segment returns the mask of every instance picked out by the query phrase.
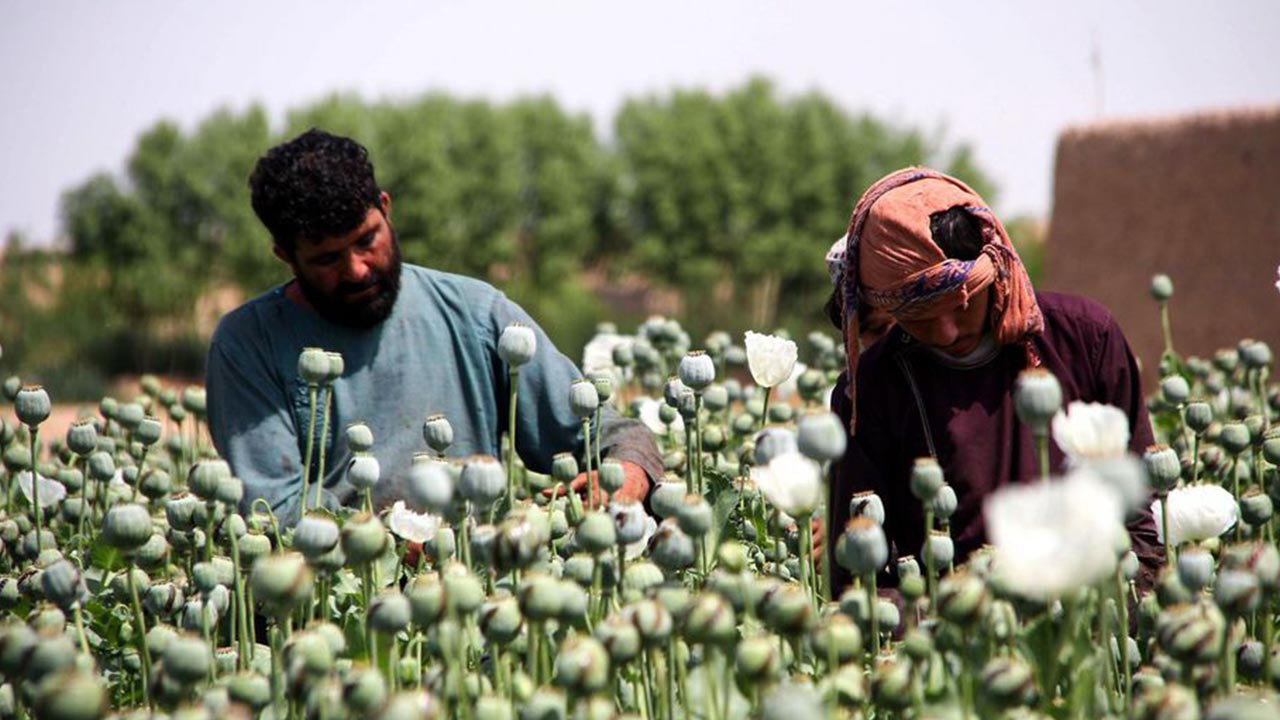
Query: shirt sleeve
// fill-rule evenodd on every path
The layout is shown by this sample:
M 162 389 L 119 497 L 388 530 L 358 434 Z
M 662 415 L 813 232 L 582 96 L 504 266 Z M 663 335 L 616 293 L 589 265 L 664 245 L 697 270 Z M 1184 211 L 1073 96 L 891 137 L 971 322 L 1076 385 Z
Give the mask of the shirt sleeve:
M 554 454 L 571 451 L 580 461 L 584 460 L 585 445 L 582 434 L 582 422 L 572 411 L 569 401 L 570 386 L 583 375 L 573 362 L 556 348 L 540 326 L 519 306 L 500 294 L 494 304 L 489 327 L 497 387 L 501 395 L 498 404 L 500 409 L 499 434 L 507 434 L 510 383 L 505 365 L 496 352 L 497 342 L 503 329 L 512 323 L 521 323 L 532 328 L 538 341 L 533 360 L 519 368 L 518 378 L 516 442 L 519 454 L 528 467 L 539 472 L 549 472 Z M 639 421 L 625 418 L 610 405 L 602 405 L 598 430 L 602 456 L 634 463 L 644 469 L 652 484 L 662 477 L 662 462 L 651 432 Z
M 207 362 L 206 381 L 209 432 L 218 451 L 245 486 L 241 511 L 248 513 L 256 499 L 264 499 L 282 524 L 293 525 L 299 517 L 303 468 L 297 430 L 291 411 L 287 387 L 278 382 L 264 349 L 226 339 L 225 333 L 217 333 L 211 343 Z M 323 501 L 328 507 L 336 504 L 334 497 L 326 495 Z
M 1139 369 L 1131 348 L 1115 320 L 1108 315 L 1095 344 L 1094 368 L 1098 386 L 1095 390 L 1100 400 L 1124 410 L 1130 422 L 1130 451 L 1139 456 L 1154 442 L 1154 435 L 1142 391 Z M 1144 502 L 1141 507 L 1129 520 L 1127 524 L 1133 547 L 1142 565 L 1138 581 L 1140 586 L 1149 588 L 1154 585 L 1155 576 L 1164 561 L 1165 553 L 1159 542 L 1149 502 Z

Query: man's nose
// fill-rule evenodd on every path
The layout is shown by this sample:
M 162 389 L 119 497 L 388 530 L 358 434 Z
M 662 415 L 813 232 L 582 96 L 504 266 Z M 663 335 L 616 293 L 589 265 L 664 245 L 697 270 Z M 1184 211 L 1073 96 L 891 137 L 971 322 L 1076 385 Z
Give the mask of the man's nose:
M 367 279 L 369 270 L 368 265 L 365 259 L 361 254 L 354 252 L 348 252 L 342 266 L 342 281 L 348 283 L 361 283 Z

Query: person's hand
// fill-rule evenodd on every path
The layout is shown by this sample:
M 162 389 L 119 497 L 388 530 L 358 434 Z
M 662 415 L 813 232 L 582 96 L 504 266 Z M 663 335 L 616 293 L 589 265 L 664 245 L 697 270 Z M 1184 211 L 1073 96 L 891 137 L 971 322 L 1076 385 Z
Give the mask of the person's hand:
M 581 473 L 570 483 L 568 490 L 581 495 L 588 507 L 604 507 L 610 499 L 644 502 L 651 486 L 647 475 L 641 466 L 623 460 L 621 464 L 624 470 L 624 484 L 612 497 L 598 487 L 598 475 L 596 471 L 591 472 L 590 485 L 591 492 L 587 492 L 588 488 L 588 478 L 585 472 Z M 554 499 L 557 495 L 556 490 L 560 490 L 560 494 L 565 494 L 565 488 L 558 486 L 543 491 L 543 495 Z
M 821 517 L 816 515 L 811 518 L 811 523 L 813 543 L 813 556 L 816 564 L 820 569 L 825 561 L 825 526 Z

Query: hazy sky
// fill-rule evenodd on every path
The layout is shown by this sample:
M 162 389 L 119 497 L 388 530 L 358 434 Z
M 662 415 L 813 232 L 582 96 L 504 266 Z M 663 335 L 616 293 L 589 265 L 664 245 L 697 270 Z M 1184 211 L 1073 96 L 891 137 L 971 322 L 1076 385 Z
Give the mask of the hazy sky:
M 1054 143 L 1062 127 L 1105 117 L 1147 116 L 1234 106 L 1280 104 L 1280 2 L 1184 0 L 1037 2 L 665 2 L 382 2 L 280 1 L 10 2 L 0 8 L 0 234 L 16 228 L 41 241 L 57 235 L 59 193 L 99 170 L 119 172 L 138 132 L 164 116 L 188 127 L 218 106 L 238 108 L 260 100 L 278 124 L 285 109 L 335 90 L 355 90 L 369 99 L 438 90 L 502 100 L 519 94 L 550 92 L 568 109 L 589 112 L 602 135 L 621 97 L 694 84 L 721 91 L 756 73 L 770 76 L 786 94 L 818 88 L 852 111 L 865 110 L 971 142 L 1002 190 L 997 205 L 1005 213 L 1049 213 Z M 832 218 L 832 235 L 843 228 L 845 217 Z

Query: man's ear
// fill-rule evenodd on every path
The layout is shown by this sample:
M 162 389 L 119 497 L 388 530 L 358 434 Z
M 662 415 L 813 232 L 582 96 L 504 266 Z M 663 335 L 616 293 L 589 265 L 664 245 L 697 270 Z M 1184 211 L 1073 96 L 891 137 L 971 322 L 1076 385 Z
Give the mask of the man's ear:
M 385 218 L 390 219 L 391 203 L 391 199 L 389 195 L 386 191 L 381 191 L 379 195 L 378 206 Z
M 292 268 L 294 264 L 292 254 L 277 244 L 273 243 L 272 247 L 274 255 L 281 261 L 288 265 Z

